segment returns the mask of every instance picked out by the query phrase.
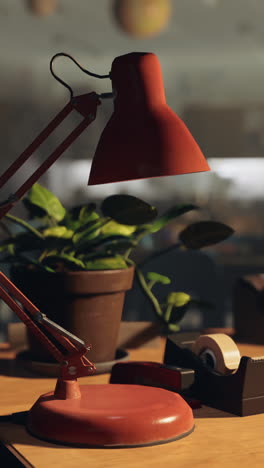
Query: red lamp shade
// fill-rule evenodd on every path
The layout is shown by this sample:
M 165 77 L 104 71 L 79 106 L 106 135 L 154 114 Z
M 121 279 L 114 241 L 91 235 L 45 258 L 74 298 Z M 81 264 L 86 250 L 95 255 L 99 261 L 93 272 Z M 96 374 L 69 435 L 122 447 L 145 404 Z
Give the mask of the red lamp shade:
M 198 145 L 183 122 L 168 106 L 166 102 L 160 64 L 156 55 L 151 53 L 131 53 L 116 58 L 113 62 L 110 76 L 112 80 L 114 96 L 114 111 L 101 136 L 93 160 L 88 184 L 92 185 L 139 179 L 207 171 L 210 169 Z

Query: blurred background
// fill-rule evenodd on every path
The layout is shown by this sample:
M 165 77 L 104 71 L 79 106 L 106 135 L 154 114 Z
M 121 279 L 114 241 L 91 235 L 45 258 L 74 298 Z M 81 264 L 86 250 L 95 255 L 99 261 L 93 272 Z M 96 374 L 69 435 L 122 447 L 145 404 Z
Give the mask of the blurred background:
M 211 172 L 149 180 L 89 187 L 87 183 L 91 160 L 100 135 L 112 112 L 112 101 L 106 101 L 99 107 L 97 119 L 79 139 L 44 176 L 41 182 L 57 194 L 63 203 L 70 206 L 88 201 L 100 202 L 105 196 L 115 193 L 130 193 L 156 205 L 161 213 L 175 203 L 194 203 L 200 206 L 199 212 L 182 217 L 163 232 L 145 241 L 140 252 L 140 260 L 155 249 L 168 246 L 177 240 L 177 234 L 185 224 L 198 219 L 209 219 L 223 222 L 235 229 L 235 235 L 213 248 L 205 249 L 201 255 L 213 261 L 214 272 L 199 265 L 200 257 L 188 263 L 188 275 L 200 279 L 200 286 L 186 285 L 196 293 L 216 300 L 216 312 L 206 318 L 195 312 L 186 316 L 185 327 L 214 326 L 232 326 L 232 289 L 237 278 L 250 273 L 262 273 L 264 269 L 264 218 L 263 214 L 264 136 L 264 4 L 262 0 L 104 0 L 98 1 L 68 0 L 0 0 L 0 112 L 1 172 L 12 162 L 52 118 L 68 102 L 68 91 L 52 78 L 49 71 L 49 61 L 54 54 L 62 51 L 71 54 L 85 67 L 98 74 L 108 74 L 114 57 L 133 51 L 155 52 L 161 63 L 168 105 L 183 119 L 200 145 L 211 167 Z M 75 94 L 112 91 L 110 80 L 97 80 L 84 74 L 68 60 L 62 58 L 55 63 L 56 72 L 75 89 Z M 72 115 L 35 155 L 36 164 L 61 140 L 63 132 L 67 132 L 78 123 L 78 116 Z M 16 185 L 34 165 L 32 161 L 7 188 L 7 194 L 13 191 Z M 140 314 L 128 303 L 126 317 L 138 319 Z M 14 319 L 10 312 L 3 305 L 1 311 L 2 322 Z M 171 262 L 171 274 L 180 275 L 181 265 Z M 4 339 L 3 325 L 0 338 Z

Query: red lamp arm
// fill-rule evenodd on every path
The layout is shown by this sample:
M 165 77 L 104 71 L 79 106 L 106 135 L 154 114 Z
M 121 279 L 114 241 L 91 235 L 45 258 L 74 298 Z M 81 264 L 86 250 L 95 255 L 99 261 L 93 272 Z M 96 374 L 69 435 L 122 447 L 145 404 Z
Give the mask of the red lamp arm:
M 0 177 L 0 188 L 2 188 L 6 183 L 31 156 L 36 150 L 49 136 L 69 114 L 73 110 L 77 110 L 84 118 L 81 122 L 64 140 L 46 159 L 36 170 L 20 187 L 20 188 L 5 201 L 0 204 L 0 219 L 13 207 L 15 203 L 21 199 L 24 195 L 32 186 L 50 167 L 65 151 L 90 124 L 95 120 L 96 116 L 97 108 L 100 103 L 99 96 L 94 92 L 72 98 L 70 102 L 62 109 L 49 124 L 25 150 L 10 166 Z
M 60 376 L 60 380 L 74 380 L 78 377 L 92 374 L 96 367 L 84 356 L 89 349 L 82 340 L 77 337 L 50 320 L 43 314 L 39 310 L 1 271 L 0 273 L 0 296 L 4 301 L 19 317 L 33 333 L 36 337 L 51 353 L 61 365 Z M 5 172 L 0 178 L 0 188 L 2 188 L 9 180 L 32 155 L 36 150 L 69 114 L 72 110 L 76 110 L 84 117 L 82 121 L 46 159 L 30 177 L 5 201 L 0 204 L 0 220 L 4 217 L 7 212 L 15 205 L 32 186 L 49 168 L 85 129 L 96 117 L 97 106 L 100 104 L 99 96 L 93 92 L 82 96 L 73 97 L 70 101 L 55 117 L 48 125 Z
M 34 334 L 37 339 L 44 345 L 61 365 L 60 378 L 64 380 L 70 380 L 93 373 L 95 367 L 84 355 L 90 348 L 80 339 L 55 323 L 47 318 L 1 271 L 0 274 L 0 296 L 4 301 L 26 325 Z M 48 332 L 47 334 L 43 331 L 45 328 Z

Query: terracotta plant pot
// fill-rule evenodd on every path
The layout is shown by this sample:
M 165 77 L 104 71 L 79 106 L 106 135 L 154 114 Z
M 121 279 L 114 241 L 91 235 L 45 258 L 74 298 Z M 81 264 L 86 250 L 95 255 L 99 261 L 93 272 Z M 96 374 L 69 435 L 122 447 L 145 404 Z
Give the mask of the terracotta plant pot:
M 51 319 L 72 333 L 84 340 L 86 344 L 92 344 L 92 349 L 87 355 L 90 360 L 95 363 L 112 361 L 115 357 L 119 330 L 125 296 L 125 292 L 132 287 L 134 274 L 134 267 L 126 269 L 58 273 L 36 272 L 20 268 L 12 271 L 12 278 L 14 282 L 29 298 L 37 307 Z M 40 361 L 54 362 L 53 356 L 37 341 L 32 333 L 28 330 L 28 338 L 33 359 Z

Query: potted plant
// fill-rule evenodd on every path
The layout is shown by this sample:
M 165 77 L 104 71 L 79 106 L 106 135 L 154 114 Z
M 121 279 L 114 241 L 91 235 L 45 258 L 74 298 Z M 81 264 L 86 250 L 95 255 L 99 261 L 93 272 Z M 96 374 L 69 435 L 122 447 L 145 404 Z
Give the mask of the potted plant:
M 135 270 L 141 286 L 151 302 L 163 327 L 170 333 L 179 329 L 178 323 L 194 299 L 184 292 L 171 292 L 163 304 L 159 303 L 153 292 L 154 285 L 158 282 L 168 284 L 170 279 L 155 272 L 149 272 L 145 277 L 131 258 L 131 254 L 145 236 L 156 233 L 177 217 L 198 208 L 191 204 L 175 206 L 159 217 L 156 208 L 138 198 L 128 195 L 113 195 L 106 198 L 101 205 L 101 216 L 94 203 L 90 203 L 67 210 L 53 193 L 36 183 L 22 200 L 29 214 L 30 222 L 10 214 L 6 214 L 5 230 L 8 234 L 0 244 L 3 261 L 11 263 L 11 271 L 15 284 L 51 319 L 92 345 L 92 349 L 88 358 L 97 363 L 114 359 L 125 293 L 132 285 Z M 232 229 L 223 224 L 210 221 L 203 221 L 190 225 L 181 232 L 177 246 L 182 245 L 188 248 L 200 248 L 224 240 L 233 233 Z M 47 353 L 29 332 L 29 340 L 36 359 L 48 360 Z M 6 226 L 12 222 L 19 228 L 15 233 Z

